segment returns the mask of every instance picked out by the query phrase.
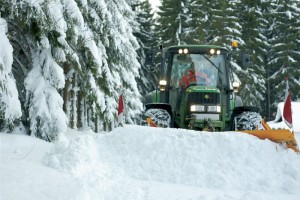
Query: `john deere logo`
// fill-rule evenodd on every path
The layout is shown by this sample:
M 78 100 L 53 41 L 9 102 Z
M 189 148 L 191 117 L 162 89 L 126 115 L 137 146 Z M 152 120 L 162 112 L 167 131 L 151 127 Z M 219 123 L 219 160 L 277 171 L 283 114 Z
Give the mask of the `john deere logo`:
M 209 95 L 207 93 L 204 97 L 205 99 L 209 99 Z

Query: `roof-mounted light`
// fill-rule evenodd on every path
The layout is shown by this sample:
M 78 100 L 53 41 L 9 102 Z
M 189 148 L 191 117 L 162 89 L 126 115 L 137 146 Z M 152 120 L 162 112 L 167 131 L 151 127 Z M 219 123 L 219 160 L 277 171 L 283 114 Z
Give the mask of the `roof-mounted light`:
M 189 53 L 189 50 L 186 48 L 182 49 L 179 49 L 178 52 L 180 54 L 184 54 L 182 53 L 187 54 Z

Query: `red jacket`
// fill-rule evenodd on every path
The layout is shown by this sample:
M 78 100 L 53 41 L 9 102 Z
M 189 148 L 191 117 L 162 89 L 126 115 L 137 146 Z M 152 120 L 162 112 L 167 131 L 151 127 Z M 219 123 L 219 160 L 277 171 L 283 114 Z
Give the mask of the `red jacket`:
M 209 83 L 209 80 L 206 74 L 201 72 L 196 72 L 192 70 L 189 70 L 186 75 L 184 75 L 180 81 L 180 86 L 184 86 L 185 88 L 189 86 L 187 85 L 194 84 L 192 83 L 197 84 L 199 82 L 204 81 L 202 80 L 203 78 L 206 85 Z

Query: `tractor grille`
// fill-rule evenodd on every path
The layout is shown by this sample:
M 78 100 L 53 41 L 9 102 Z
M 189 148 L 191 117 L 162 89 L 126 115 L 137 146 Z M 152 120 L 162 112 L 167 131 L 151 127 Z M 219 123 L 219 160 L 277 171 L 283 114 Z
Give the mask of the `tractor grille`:
M 194 93 L 190 93 L 188 97 L 188 105 L 190 106 L 192 104 L 207 104 L 216 105 L 220 104 L 220 95 L 219 93 L 201 92 L 192 92 Z

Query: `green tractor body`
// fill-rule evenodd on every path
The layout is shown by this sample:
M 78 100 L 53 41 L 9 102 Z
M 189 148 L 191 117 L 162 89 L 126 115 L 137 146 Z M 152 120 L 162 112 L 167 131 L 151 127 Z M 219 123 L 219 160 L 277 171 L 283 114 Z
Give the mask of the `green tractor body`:
M 235 93 L 233 92 L 232 83 L 230 72 L 230 60 L 229 51 L 225 48 L 219 46 L 205 45 L 182 45 L 180 46 L 173 46 L 167 49 L 164 53 L 161 69 L 159 89 L 148 94 L 145 98 L 146 109 L 160 109 L 167 110 L 170 115 L 170 126 L 173 127 L 198 130 L 204 130 L 221 131 L 228 125 L 232 111 L 235 106 Z M 189 83 L 184 83 L 183 78 L 187 72 L 192 68 L 198 73 L 205 74 L 205 78 L 198 75 Z

